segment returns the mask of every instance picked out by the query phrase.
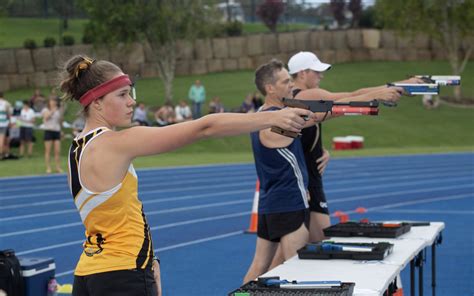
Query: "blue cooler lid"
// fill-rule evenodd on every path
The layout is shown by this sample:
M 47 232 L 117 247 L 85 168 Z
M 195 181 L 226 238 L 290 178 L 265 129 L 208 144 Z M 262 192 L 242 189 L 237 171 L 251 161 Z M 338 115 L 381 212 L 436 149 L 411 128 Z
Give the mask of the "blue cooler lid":
M 41 273 L 52 270 L 55 270 L 55 267 L 54 258 L 48 258 L 28 257 L 18 257 L 23 277 L 27 276 L 26 277 Z

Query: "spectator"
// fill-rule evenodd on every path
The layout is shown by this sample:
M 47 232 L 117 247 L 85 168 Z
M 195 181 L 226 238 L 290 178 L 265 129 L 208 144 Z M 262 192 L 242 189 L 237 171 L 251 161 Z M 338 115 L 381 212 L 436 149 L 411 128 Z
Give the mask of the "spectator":
M 13 109 L 13 114 L 11 115 L 16 116 L 20 116 L 21 111 L 23 107 L 23 101 L 19 100 L 16 100 Z
M 7 134 L 10 123 L 10 119 L 12 112 L 12 108 L 10 103 L 6 100 L 4 98 L 3 92 L 0 92 L 0 160 L 4 159 L 6 151 L 4 151 L 4 143 L 6 142 Z
M 246 97 L 245 99 L 240 107 L 239 112 L 244 113 L 255 112 L 254 106 L 252 101 L 253 97 L 253 96 L 250 92 Z
M 427 109 L 433 109 L 438 107 L 439 105 L 439 97 L 434 95 L 426 94 L 424 96 L 423 94 L 422 100 L 423 106 Z
M 221 102 L 220 97 L 216 96 L 211 100 L 211 101 L 209 104 L 209 114 L 216 113 L 222 113 L 225 111 L 224 108 L 223 104 Z
M 29 157 L 33 156 L 32 155 L 33 149 L 33 130 L 35 119 L 35 114 L 34 110 L 30 106 L 30 102 L 25 100 L 23 103 L 23 107 L 21 111 L 19 120 L 20 128 L 20 144 L 19 153 L 21 157 L 24 156 L 24 151 L 26 145 L 27 147 L 27 152 Z
M 137 108 L 135 109 L 133 119 L 132 121 L 138 125 L 145 126 L 149 126 L 147 115 L 147 111 L 144 103 L 139 103 Z
M 201 107 L 206 98 L 206 94 L 205 87 L 202 85 L 200 80 L 196 80 L 194 84 L 190 87 L 188 94 L 188 98 L 192 101 L 193 107 L 193 115 L 195 119 L 201 117 Z
M 262 97 L 259 92 L 260 91 L 255 91 L 252 98 L 253 107 L 255 111 L 259 111 L 257 110 L 263 105 L 263 101 Z
M 160 108 L 155 112 L 155 119 L 158 126 L 164 126 L 176 123 L 176 117 L 175 115 L 173 106 L 169 103 L 167 102 Z
M 48 102 L 47 107 L 43 109 L 42 114 L 43 118 L 44 138 L 45 151 L 44 153 L 46 169 L 46 173 L 50 173 L 52 172 L 50 164 L 50 157 L 52 146 L 54 150 L 54 156 L 57 173 L 62 173 L 63 171 L 60 164 L 61 134 L 61 125 L 63 113 L 58 104 L 58 101 L 54 99 L 49 99 Z
M 85 120 L 83 115 L 81 113 L 73 122 L 71 126 L 72 127 L 72 131 L 73 137 L 77 137 L 82 131 L 84 128 L 85 124 Z
M 42 91 L 38 88 L 36 89 L 35 89 L 34 93 L 30 100 L 30 106 L 34 111 L 35 112 L 40 112 L 45 108 L 46 104 L 46 99 L 41 92 Z
M 182 122 L 192 120 L 192 113 L 190 108 L 188 104 L 187 104 L 185 100 L 180 100 L 179 104 L 175 107 L 176 122 Z

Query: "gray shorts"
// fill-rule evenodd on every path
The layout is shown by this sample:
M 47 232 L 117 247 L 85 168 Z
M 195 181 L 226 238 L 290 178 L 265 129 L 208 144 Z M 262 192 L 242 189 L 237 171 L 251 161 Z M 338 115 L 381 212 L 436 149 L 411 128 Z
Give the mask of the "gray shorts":
M 0 127 L 0 135 L 6 135 L 8 128 L 9 127 Z

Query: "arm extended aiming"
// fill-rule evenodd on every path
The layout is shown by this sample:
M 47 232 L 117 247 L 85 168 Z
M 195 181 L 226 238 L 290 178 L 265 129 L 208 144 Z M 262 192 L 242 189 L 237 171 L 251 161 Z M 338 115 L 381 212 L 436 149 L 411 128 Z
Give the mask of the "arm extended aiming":
M 334 115 L 378 115 L 378 108 L 379 104 L 377 100 L 373 100 L 368 102 L 339 102 L 324 100 L 308 100 L 288 99 L 284 98 L 282 101 L 285 106 L 290 107 L 305 109 L 315 112 L 326 113 L 326 116 L 329 112 Z M 299 134 L 295 132 L 287 131 L 277 127 L 272 127 L 270 131 L 289 137 L 296 138 Z

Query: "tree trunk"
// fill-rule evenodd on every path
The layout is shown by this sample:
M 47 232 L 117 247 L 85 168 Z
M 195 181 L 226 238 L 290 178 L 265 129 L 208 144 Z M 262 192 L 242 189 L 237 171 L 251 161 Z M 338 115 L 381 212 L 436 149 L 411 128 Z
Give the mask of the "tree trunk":
M 175 43 L 176 42 L 172 41 L 162 45 L 151 44 L 152 49 L 156 56 L 158 61 L 158 69 L 160 76 L 163 80 L 165 92 L 165 102 L 173 102 L 173 85 L 176 62 L 175 47 Z

